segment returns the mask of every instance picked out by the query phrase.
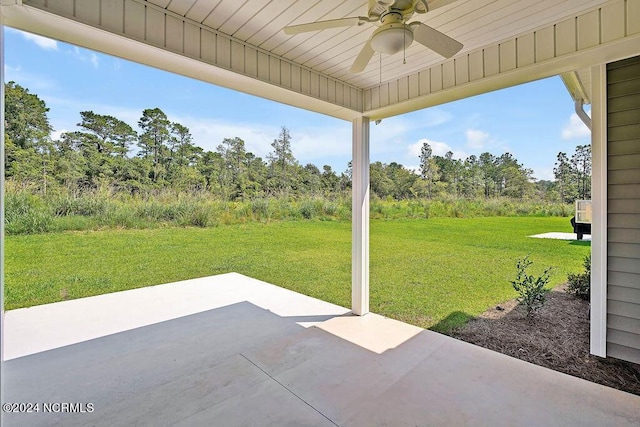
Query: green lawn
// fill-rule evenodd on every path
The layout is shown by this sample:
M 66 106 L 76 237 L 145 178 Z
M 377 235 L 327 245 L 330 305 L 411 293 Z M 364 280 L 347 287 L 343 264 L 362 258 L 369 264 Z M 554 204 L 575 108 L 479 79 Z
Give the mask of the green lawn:
M 350 222 L 288 221 L 265 224 L 256 223 L 212 228 L 173 228 L 57 233 L 6 237 L 5 256 L 5 309 L 12 309 L 192 278 L 234 271 L 343 306 L 350 307 L 351 254 Z M 556 285 L 566 280 L 566 273 L 580 271 L 583 257 L 589 252 L 589 243 L 526 238 L 531 234 L 553 231 L 571 231 L 567 218 L 500 217 L 489 218 L 371 221 L 371 310 L 384 315 L 445 332 L 494 305 L 514 297 L 515 293 L 507 281 L 515 277 L 515 259 L 531 252 L 534 263 L 533 271 L 538 273 L 548 266 L 554 266 L 551 282 Z

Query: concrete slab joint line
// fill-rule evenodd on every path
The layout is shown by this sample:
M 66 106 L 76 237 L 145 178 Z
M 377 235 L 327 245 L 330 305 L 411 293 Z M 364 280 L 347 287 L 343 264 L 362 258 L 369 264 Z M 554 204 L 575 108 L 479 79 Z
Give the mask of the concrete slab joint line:
M 340 426 L 323 413 L 292 390 L 284 384 L 277 379 L 271 375 L 261 367 L 259 366 L 253 361 L 244 354 L 240 353 L 241 356 L 243 357 L 261 371 L 271 379 L 277 383 L 283 388 L 289 392 L 289 393 L 322 416 L 330 422 L 336 426 Z

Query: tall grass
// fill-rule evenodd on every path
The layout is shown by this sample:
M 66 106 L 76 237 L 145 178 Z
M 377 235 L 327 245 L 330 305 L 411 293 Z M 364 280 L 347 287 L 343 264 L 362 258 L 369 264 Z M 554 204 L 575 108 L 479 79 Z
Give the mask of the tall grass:
M 105 191 L 77 194 L 65 193 L 42 196 L 20 188 L 8 186 L 5 193 L 6 209 L 5 218 L 7 235 L 34 234 L 55 231 L 109 229 L 115 228 L 140 229 L 177 226 L 188 227 L 209 227 L 256 222 L 294 220 L 351 221 L 351 201 L 347 194 L 333 198 L 308 196 L 295 198 L 275 197 L 263 197 L 241 201 L 223 201 L 208 193 L 180 193 L 168 191 L 134 195 Z M 568 216 L 573 212 L 570 205 L 533 201 L 516 201 L 509 199 L 465 199 L 447 198 L 428 200 L 382 200 L 373 198 L 370 203 L 370 214 L 372 219 L 414 219 L 511 216 Z
M 482 199 L 446 198 L 426 200 L 419 199 L 396 201 L 375 199 L 370 202 L 370 208 L 371 218 L 377 219 L 452 218 L 493 217 L 512 216 L 557 217 L 570 216 L 573 212 L 573 206 L 564 204 L 539 201 L 521 201 L 505 198 Z

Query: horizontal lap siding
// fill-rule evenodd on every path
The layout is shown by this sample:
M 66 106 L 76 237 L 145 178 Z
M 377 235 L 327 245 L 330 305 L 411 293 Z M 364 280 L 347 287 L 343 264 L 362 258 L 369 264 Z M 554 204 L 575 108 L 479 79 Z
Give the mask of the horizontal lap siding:
M 608 177 L 608 218 L 607 315 L 607 355 L 640 364 L 640 56 L 608 64 L 607 81 L 607 91 Z

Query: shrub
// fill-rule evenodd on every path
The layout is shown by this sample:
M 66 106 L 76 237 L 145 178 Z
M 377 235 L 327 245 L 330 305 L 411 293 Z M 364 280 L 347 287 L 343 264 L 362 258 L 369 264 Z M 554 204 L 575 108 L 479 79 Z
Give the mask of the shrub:
M 311 201 L 307 200 L 301 203 L 299 210 L 302 217 L 306 219 L 310 219 L 314 217 L 316 214 L 316 208 L 315 204 Z
M 270 200 L 267 198 L 259 198 L 251 200 L 251 209 L 255 218 L 259 219 L 268 220 L 272 217 L 272 210 L 270 206 Z
M 517 272 L 516 279 L 510 282 L 519 295 L 518 300 L 525 308 L 528 316 L 530 316 L 541 308 L 545 301 L 545 295 L 549 291 L 543 287 L 549 282 L 550 268 L 545 269 L 541 276 L 536 277 L 527 273 L 527 268 L 533 264 L 528 255 L 523 258 L 517 260 L 516 267 Z
M 587 255 L 584 259 L 583 263 L 585 270 L 584 272 L 575 274 L 571 273 L 568 276 L 567 292 L 571 293 L 579 298 L 587 300 L 590 298 L 591 266 L 591 255 Z
M 338 206 L 336 202 L 329 200 L 323 202 L 323 206 L 322 209 L 325 215 L 331 217 L 337 216 L 336 215 L 338 211 Z
M 205 228 L 211 223 L 210 217 L 210 210 L 207 206 L 203 205 L 198 205 L 189 213 L 188 220 L 189 225 Z

